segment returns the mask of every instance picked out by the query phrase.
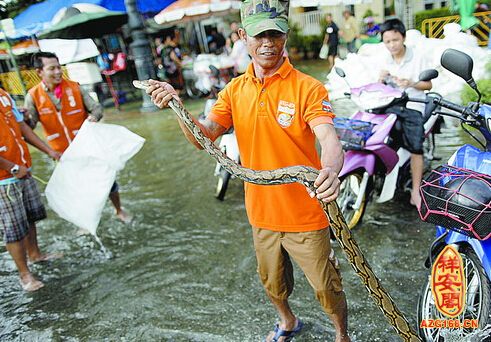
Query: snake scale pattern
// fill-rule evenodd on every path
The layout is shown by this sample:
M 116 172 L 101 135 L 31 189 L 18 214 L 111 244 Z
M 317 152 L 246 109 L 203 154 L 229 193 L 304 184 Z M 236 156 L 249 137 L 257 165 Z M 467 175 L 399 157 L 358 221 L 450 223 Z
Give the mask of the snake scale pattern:
M 361 279 L 370 295 L 385 316 L 388 321 L 403 341 L 413 342 L 421 340 L 411 327 L 401 311 L 396 306 L 390 295 L 383 287 L 371 268 L 353 237 L 336 202 L 327 203 L 319 201 L 330 223 L 337 240 L 354 270 Z M 298 182 L 314 190 L 314 183 L 319 171 L 311 167 L 305 166 L 296 166 L 264 171 L 258 171 L 246 168 L 229 159 L 209 138 L 205 136 L 191 118 L 191 116 L 181 103 L 173 99 L 169 103 L 170 107 L 182 121 L 205 150 L 231 174 L 244 181 L 256 184 L 265 185 L 284 184 Z M 149 87 L 148 81 L 133 81 L 133 85 L 137 88 L 145 90 Z

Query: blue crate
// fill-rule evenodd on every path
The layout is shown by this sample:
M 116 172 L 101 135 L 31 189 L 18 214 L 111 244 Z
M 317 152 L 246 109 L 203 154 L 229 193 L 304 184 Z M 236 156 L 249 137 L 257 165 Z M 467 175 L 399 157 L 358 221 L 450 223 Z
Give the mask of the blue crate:
M 348 150 L 360 150 L 364 148 L 365 144 L 368 139 L 372 134 L 373 124 L 365 121 L 346 118 L 334 118 L 334 126 L 336 130 L 338 137 L 342 143 L 343 149 Z

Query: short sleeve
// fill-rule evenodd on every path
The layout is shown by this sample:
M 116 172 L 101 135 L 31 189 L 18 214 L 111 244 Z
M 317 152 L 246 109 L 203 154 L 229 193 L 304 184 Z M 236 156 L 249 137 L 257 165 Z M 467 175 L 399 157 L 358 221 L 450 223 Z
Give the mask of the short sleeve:
M 316 126 L 320 124 L 333 124 L 333 119 L 335 115 L 332 108 L 327 91 L 323 85 L 319 83 L 308 95 L 307 100 L 306 108 L 303 114 L 303 118 L 309 125 L 312 129 Z
M 22 113 L 19 110 L 16 105 L 16 103 L 13 98 L 9 95 L 10 100 L 12 104 L 12 111 L 15 117 L 17 122 L 22 122 L 24 121 L 24 117 Z
M 232 116 L 232 112 L 230 103 L 230 88 L 232 87 L 227 86 L 218 94 L 218 98 L 216 102 L 213 106 L 209 115 L 208 118 L 213 121 L 227 129 L 231 127 L 233 123 Z

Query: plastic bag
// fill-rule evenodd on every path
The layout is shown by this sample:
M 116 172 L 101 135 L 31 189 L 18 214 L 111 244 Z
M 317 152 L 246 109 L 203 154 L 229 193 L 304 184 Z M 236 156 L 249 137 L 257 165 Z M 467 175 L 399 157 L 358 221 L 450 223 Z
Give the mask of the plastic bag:
M 110 124 L 96 123 L 85 121 L 71 144 L 62 156 L 49 181 L 45 191 L 49 206 L 61 217 L 96 236 L 96 230 L 100 220 L 102 211 L 116 177 L 116 173 L 124 168 L 126 161 L 135 155 L 142 147 L 145 139 L 133 133 L 124 127 Z
M 327 59 L 328 57 L 329 48 L 327 44 L 323 44 L 320 50 L 319 54 L 319 58 L 322 59 Z

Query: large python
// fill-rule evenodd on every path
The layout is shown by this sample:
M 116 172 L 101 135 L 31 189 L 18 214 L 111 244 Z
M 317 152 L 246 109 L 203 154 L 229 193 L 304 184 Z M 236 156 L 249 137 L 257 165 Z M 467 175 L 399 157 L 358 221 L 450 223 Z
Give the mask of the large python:
M 371 268 L 353 237 L 336 202 L 327 203 L 319 201 L 330 223 L 332 229 L 349 262 L 363 282 L 370 295 L 402 340 L 412 342 L 421 340 L 411 327 L 401 311 L 397 308 L 390 295 L 383 287 Z M 257 171 L 239 165 L 229 158 L 207 137 L 203 133 L 191 118 L 191 116 L 181 103 L 174 99 L 169 102 L 170 107 L 182 121 L 204 149 L 230 173 L 246 182 L 263 185 L 283 184 L 297 182 L 302 184 L 314 191 L 314 182 L 320 172 L 312 167 L 304 166 L 293 166 L 273 170 Z M 145 90 L 150 86 L 148 81 L 133 81 L 133 85 L 137 88 Z

